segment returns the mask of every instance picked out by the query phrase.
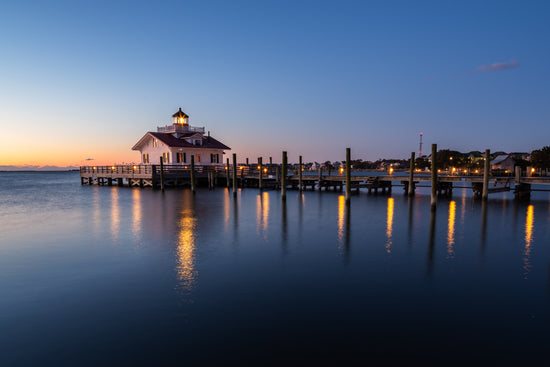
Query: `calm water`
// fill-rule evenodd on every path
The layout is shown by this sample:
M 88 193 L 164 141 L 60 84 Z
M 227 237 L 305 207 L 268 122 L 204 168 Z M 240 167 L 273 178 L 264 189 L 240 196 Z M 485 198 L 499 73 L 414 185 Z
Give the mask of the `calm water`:
M 423 360 L 444 364 L 464 360 L 549 360 L 546 348 L 550 342 L 550 196 L 539 192 L 528 202 L 515 202 L 510 194 L 492 195 L 486 205 L 472 200 L 470 191 L 456 189 L 451 199 L 440 199 L 435 216 L 430 213 L 428 191 L 408 200 L 397 187 L 392 196 L 354 196 L 348 210 L 340 193 L 290 192 L 284 206 L 277 191 L 241 190 L 236 199 L 226 189 L 199 190 L 194 198 L 188 190 L 155 191 L 125 188 L 80 186 L 78 172 L 64 173 L 0 173 L 0 366 L 36 365 L 74 366 L 121 365 L 275 365 L 320 362 L 347 364 L 351 362 Z

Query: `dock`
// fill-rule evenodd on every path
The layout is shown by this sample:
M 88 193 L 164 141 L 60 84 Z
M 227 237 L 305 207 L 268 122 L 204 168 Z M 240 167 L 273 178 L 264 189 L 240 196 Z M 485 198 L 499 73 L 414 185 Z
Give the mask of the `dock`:
M 190 166 L 172 165 L 115 165 L 111 166 L 80 166 L 81 185 L 120 186 L 159 189 L 163 187 L 190 187 L 193 178 L 197 187 L 233 187 L 233 165 L 225 166 L 204 166 L 196 165 L 193 170 Z M 260 188 L 264 190 L 281 190 L 284 183 L 286 189 L 295 190 L 311 190 L 343 192 L 347 187 L 345 174 L 330 174 L 324 170 L 310 171 L 301 175 L 297 171 L 288 170 L 287 180 L 281 180 L 281 168 L 278 164 L 262 168 L 261 174 L 255 165 L 236 164 L 235 188 Z M 362 189 L 368 194 L 391 194 L 396 187 L 402 188 L 405 195 L 409 193 L 410 187 L 414 190 L 418 187 L 431 187 L 432 177 L 428 174 L 415 175 L 410 186 L 410 176 L 393 174 L 381 175 L 377 172 L 356 172 L 352 171 L 349 180 L 349 191 L 358 195 Z M 540 185 L 550 185 L 550 177 L 509 176 L 499 177 L 489 176 L 487 194 L 513 191 L 516 197 L 529 197 L 531 191 L 550 191 L 547 187 L 536 187 Z M 438 174 L 435 190 L 438 196 L 450 196 L 455 188 L 471 189 L 475 197 L 483 197 L 484 176 L 444 175 Z

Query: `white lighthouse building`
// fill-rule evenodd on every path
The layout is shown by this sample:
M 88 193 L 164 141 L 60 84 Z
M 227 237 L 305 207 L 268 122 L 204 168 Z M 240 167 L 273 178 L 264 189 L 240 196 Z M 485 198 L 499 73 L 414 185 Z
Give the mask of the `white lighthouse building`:
M 224 150 L 230 150 L 230 148 L 212 137 L 209 132 L 206 136 L 204 127 L 194 127 L 189 125 L 189 116 L 180 109 L 172 117 L 174 122 L 170 125 L 157 127 L 157 132 L 147 132 L 131 149 L 141 152 L 141 164 L 158 164 L 162 156 L 163 164 L 180 165 L 186 165 L 191 163 L 191 156 L 195 156 L 195 164 L 200 165 L 223 165 L 223 158 Z

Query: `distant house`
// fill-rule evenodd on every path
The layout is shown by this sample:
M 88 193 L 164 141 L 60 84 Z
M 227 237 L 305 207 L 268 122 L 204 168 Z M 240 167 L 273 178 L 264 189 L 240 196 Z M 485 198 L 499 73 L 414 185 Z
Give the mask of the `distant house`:
M 191 163 L 191 157 L 194 157 L 196 165 L 223 165 L 223 156 L 225 150 L 230 150 L 230 148 L 219 141 L 210 136 L 209 131 L 206 136 L 204 127 L 194 127 L 189 125 L 189 116 L 180 109 L 172 117 L 174 122 L 170 125 L 157 127 L 157 132 L 147 132 L 131 149 L 141 152 L 141 164 L 158 164 L 162 158 L 163 163 L 174 165 L 185 165 Z
M 482 153 L 479 151 L 472 151 L 468 153 L 467 156 L 470 162 L 476 162 L 480 161 L 484 159 L 484 153 Z
M 513 152 L 508 155 L 512 156 L 514 158 L 526 160 L 530 160 L 530 153 L 522 152 Z
M 512 156 L 507 154 L 502 154 L 504 155 L 498 155 L 495 159 L 490 162 L 491 164 L 491 169 L 496 170 L 510 170 L 510 171 L 514 170 L 515 165 L 516 163 Z

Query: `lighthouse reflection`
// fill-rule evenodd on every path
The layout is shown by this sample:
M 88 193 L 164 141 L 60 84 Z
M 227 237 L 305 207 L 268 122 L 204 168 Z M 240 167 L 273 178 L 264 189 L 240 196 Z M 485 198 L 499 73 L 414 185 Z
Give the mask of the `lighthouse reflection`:
M 178 228 L 176 255 L 176 272 L 178 281 L 177 289 L 181 292 L 183 296 L 187 295 L 193 288 L 196 282 L 197 275 L 196 264 L 196 243 L 197 221 L 194 204 L 194 199 L 188 190 L 184 198 L 184 206 L 182 210 L 177 224 Z

